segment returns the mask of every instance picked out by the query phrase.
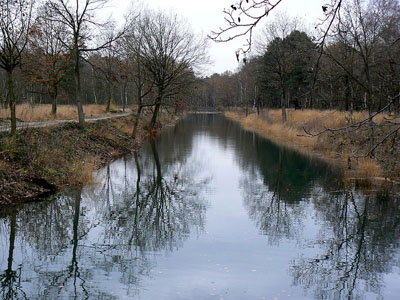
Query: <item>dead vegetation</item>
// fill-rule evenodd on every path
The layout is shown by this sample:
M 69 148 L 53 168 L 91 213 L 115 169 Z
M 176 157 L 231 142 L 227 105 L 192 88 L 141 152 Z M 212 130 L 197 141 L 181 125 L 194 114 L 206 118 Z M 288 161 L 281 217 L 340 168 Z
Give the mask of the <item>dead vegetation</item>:
M 93 182 L 92 172 L 100 166 L 118 157 L 138 148 L 138 142 L 131 139 L 130 135 L 120 129 L 125 128 L 132 122 L 131 117 L 125 117 L 88 124 L 87 130 L 83 131 L 74 123 L 68 123 L 60 127 L 24 129 L 18 136 L 16 141 L 12 141 L 6 134 L 1 135 L 0 163 L 1 169 L 0 178 L 2 189 L 0 193 L 0 203 L 14 202 L 15 200 L 24 201 L 33 198 L 42 190 L 28 184 L 39 179 L 56 186 L 77 185 Z
M 255 131 L 261 135 L 266 137 L 280 144 L 296 148 L 301 151 L 308 154 L 313 153 L 321 155 L 328 159 L 338 161 L 342 164 L 349 178 L 360 178 L 369 179 L 383 177 L 399 180 L 400 172 L 400 146 L 389 140 L 380 146 L 375 153 L 374 158 L 366 157 L 360 155 L 367 146 L 368 137 L 367 132 L 361 131 L 355 131 L 344 134 L 333 134 L 328 132 L 315 137 L 312 137 L 306 134 L 304 128 L 308 132 L 319 132 L 327 128 L 339 128 L 347 125 L 350 123 L 355 123 L 368 117 L 368 112 L 356 112 L 350 117 L 349 112 L 344 112 L 332 110 L 320 111 L 322 110 L 288 110 L 288 119 L 286 123 L 282 123 L 282 119 L 281 110 L 277 109 L 261 110 L 259 117 L 255 112 L 246 116 L 243 112 L 236 110 L 225 113 L 228 118 L 235 120 L 241 123 L 244 128 Z M 385 130 L 382 128 L 375 133 L 377 141 L 385 134 Z M 378 124 L 388 116 L 382 115 L 374 117 L 374 122 Z
M 52 116 L 51 111 L 51 104 L 32 104 L 25 103 L 16 106 L 16 116 L 19 121 L 29 122 L 51 120 L 70 120 L 77 118 L 77 110 L 76 105 L 59 105 L 57 109 L 57 114 Z M 99 116 L 106 115 L 106 105 L 97 105 L 93 104 L 91 105 L 84 105 L 83 109 L 86 117 L 94 117 Z M 8 119 L 10 115 L 9 108 L 0 108 L 0 119 Z M 122 108 L 112 105 L 111 105 L 109 114 L 122 111 Z
M 31 201 L 36 201 L 42 196 L 46 196 L 57 188 L 67 185 L 78 185 L 93 182 L 93 171 L 115 159 L 133 151 L 139 148 L 143 140 L 149 133 L 141 127 L 135 139 L 131 137 L 133 125 L 133 117 L 122 117 L 88 123 L 85 130 L 80 129 L 76 122 L 67 123 L 61 126 L 44 128 L 32 128 L 20 130 L 15 142 L 5 133 L 0 134 L 0 205 Z M 146 124 L 146 120 L 152 115 L 148 113 L 143 115 L 142 124 Z M 176 118 L 163 119 L 164 124 L 175 122 Z

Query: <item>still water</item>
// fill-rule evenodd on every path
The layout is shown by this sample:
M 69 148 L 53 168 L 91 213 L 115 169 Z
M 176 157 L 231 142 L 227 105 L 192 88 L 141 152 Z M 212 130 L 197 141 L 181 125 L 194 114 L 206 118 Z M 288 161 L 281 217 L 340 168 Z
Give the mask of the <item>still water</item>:
M 400 219 L 398 198 L 387 199 L 342 185 L 339 172 L 323 162 L 274 145 L 219 115 L 191 115 L 172 128 L 165 130 L 157 140 L 149 142 L 137 153 L 114 162 L 96 174 L 98 184 L 85 186 L 82 190 L 63 191 L 45 203 L 32 204 L 0 213 L 0 278 L 2 299 L 229 299 L 308 300 L 375 299 L 400 300 Z

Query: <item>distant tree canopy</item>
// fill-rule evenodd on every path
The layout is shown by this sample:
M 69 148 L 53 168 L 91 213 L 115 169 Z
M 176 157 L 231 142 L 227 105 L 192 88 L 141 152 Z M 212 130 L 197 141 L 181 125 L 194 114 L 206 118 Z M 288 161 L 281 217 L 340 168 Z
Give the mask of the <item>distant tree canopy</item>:
M 214 99 L 206 101 L 217 106 L 259 106 L 281 108 L 293 107 L 297 108 L 301 107 L 327 109 L 378 111 L 389 104 L 388 111 L 399 111 L 400 75 L 400 6 L 398 0 L 336 0 L 322 8 L 328 22 L 318 27 L 319 36 L 314 37 L 281 19 L 275 24 L 270 22 L 265 26 L 276 26 L 256 42 L 253 37 L 247 41 L 264 45 L 258 53 L 252 56 L 242 57 L 246 49 L 242 49 L 237 74 L 224 73 L 218 77 L 212 76 L 204 79 L 203 94 Z M 209 37 L 220 42 L 229 41 L 237 37 L 250 35 L 253 27 L 263 18 L 270 20 L 271 16 L 264 12 L 273 10 L 281 1 L 257 1 L 238 1 L 225 11 L 228 21 L 227 26 Z M 253 21 L 244 22 L 246 13 L 255 17 Z M 236 94 L 228 101 L 220 94 Z M 251 65 L 251 82 L 247 74 Z M 218 91 L 219 86 L 223 87 L 223 92 Z M 236 78 L 241 78 L 241 84 Z M 214 83 L 214 88 L 209 87 Z
M 313 69 L 317 55 L 316 48 L 306 33 L 295 30 L 291 32 L 288 36 L 282 39 L 279 37 L 274 38 L 268 45 L 266 50 L 262 57 L 260 77 L 260 92 L 269 95 L 267 102 L 274 106 L 286 105 L 284 106 L 291 106 L 290 99 L 298 101 L 302 98 L 307 99 L 309 94 L 312 82 Z

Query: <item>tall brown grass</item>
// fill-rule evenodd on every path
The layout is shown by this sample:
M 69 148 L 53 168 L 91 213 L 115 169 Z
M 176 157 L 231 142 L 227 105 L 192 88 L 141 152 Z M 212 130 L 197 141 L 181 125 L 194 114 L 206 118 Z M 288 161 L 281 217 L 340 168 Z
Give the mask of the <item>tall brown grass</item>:
M 245 129 L 252 130 L 265 137 L 280 144 L 294 148 L 306 154 L 317 153 L 330 160 L 339 160 L 345 168 L 348 168 L 348 158 L 352 156 L 353 149 L 353 145 L 341 137 L 332 138 L 327 134 L 320 135 L 316 137 L 308 136 L 304 130 L 305 129 L 309 132 L 316 133 L 328 128 L 339 128 L 347 125 L 351 122 L 356 122 L 364 119 L 368 117 L 368 112 L 355 112 L 350 116 L 349 112 L 344 112 L 332 110 L 299 110 L 287 109 L 287 123 L 282 123 L 282 113 L 280 109 L 269 109 L 261 111 L 259 116 L 255 113 L 250 114 L 246 117 L 243 112 L 236 111 L 226 112 L 226 116 L 241 123 Z M 351 164 L 352 172 L 351 176 L 358 175 L 364 177 L 378 177 L 382 175 L 382 169 L 376 161 L 368 158 L 357 159 Z M 378 116 L 373 120 L 380 123 L 386 116 Z
M 94 172 L 99 164 L 94 157 L 85 157 L 87 158 L 82 161 L 76 162 L 73 166 L 70 176 L 71 179 L 70 184 L 74 184 L 76 185 L 86 183 L 84 184 L 88 184 L 95 183 L 94 176 Z
M 381 176 L 383 172 L 381 167 L 375 162 L 368 158 L 363 158 L 358 160 L 357 170 L 359 175 L 363 177 L 372 178 Z
M 51 111 L 51 104 L 37 104 L 33 105 L 27 104 L 21 104 L 16 106 L 16 115 L 17 119 L 27 122 L 53 120 L 77 119 L 77 109 L 75 105 L 59 105 L 57 108 L 57 114 L 52 116 Z M 83 106 L 84 112 L 86 117 L 94 117 L 104 115 L 106 114 L 106 105 L 99 105 L 91 104 Z M 9 108 L 5 109 L 0 107 L 0 118 L 6 119 L 10 117 L 10 112 Z M 110 111 L 118 111 L 121 109 L 113 104 Z

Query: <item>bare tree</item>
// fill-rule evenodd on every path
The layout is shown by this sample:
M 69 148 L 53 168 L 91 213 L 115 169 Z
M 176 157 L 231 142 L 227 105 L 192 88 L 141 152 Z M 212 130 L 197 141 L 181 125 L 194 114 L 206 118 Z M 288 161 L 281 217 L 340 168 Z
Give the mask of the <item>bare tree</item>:
M 120 54 L 118 51 L 114 38 L 115 34 L 115 29 L 113 25 L 112 27 L 108 28 L 104 34 L 100 38 L 100 44 L 104 44 L 108 41 L 111 41 L 108 46 L 103 48 L 99 50 L 100 57 L 95 63 L 95 67 L 99 72 L 101 76 L 105 81 L 107 86 L 108 94 L 106 104 L 106 112 L 110 111 L 111 104 L 114 100 L 114 92 L 115 86 L 119 79 L 119 67 L 120 63 L 119 60 Z
M 400 21 L 399 16 L 400 7 L 397 0 L 381 0 L 377 1 L 359 0 L 352 0 L 345 3 L 343 11 L 334 26 L 334 41 L 342 48 L 346 49 L 352 56 L 351 64 L 347 62 L 349 54 L 344 55 L 334 47 L 328 47 L 323 53 L 333 61 L 345 72 L 346 76 L 356 83 L 360 91 L 358 96 L 363 102 L 361 108 L 368 111 L 369 117 L 356 123 L 342 128 L 329 129 L 322 131 L 338 134 L 360 130 L 368 131 L 368 150 L 363 154 L 357 156 L 375 156 L 376 149 L 383 145 L 391 138 L 395 141 L 400 130 L 399 122 L 397 121 L 398 115 L 394 114 L 379 124 L 375 123 L 374 118 L 380 114 L 389 112 L 399 98 L 399 81 L 385 84 L 387 74 L 391 75 L 391 66 L 381 75 L 379 71 L 384 66 L 392 65 L 393 70 L 398 62 L 391 60 L 392 54 L 396 53 L 394 45 L 399 41 L 398 25 Z M 357 66 L 357 72 L 354 72 L 354 62 Z M 383 105 L 379 98 L 385 99 Z M 384 85 L 398 88 L 386 88 Z M 391 80 L 397 77 L 391 76 Z
M 187 25 L 176 15 L 168 15 L 161 12 L 144 11 L 136 23 L 136 29 L 141 40 L 141 46 L 137 50 L 138 62 L 141 62 L 149 77 L 149 80 L 154 87 L 155 91 L 154 107 L 153 114 L 150 124 L 150 128 L 155 128 L 160 108 L 167 105 L 168 99 L 172 98 L 181 92 L 194 79 L 193 70 L 203 64 L 207 62 L 206 49 L 207 45 L 206 40 L 196 37 L 190 30 Z
M 71 66 L 71 56 L 66 50 L 61 40 L 66 40 L 67 34 L 65 26 L 44 17 L 48 14 L 48 8 L 44 6 L 39 9 L 38 16 L 33 24 L 29 39 L 29 48 L 23 60 L 23 73 L 30 83 L 40 83 L 45 86 L 52 100 L 52 109 L 51 113 L 55 115 L 57 111 L 57 100 L 59 92 L 59 86 L 64 79 L 68 70 Z
M 10 110 L 11 114 L 11 136 L 16 137 L 16 100 L 14 92 L 14 86 L 13 73 L 15 69 L 21 62 L 22 54 L 28 42 L 28 38 L 31 26 L 34 1 L 30 0 L 3 0 L 0 4 L 0 67 L 6 71 L 7 75 L 7 80 Z
M 95 51 L 106 47 L 121 36 L 123 31 L 116 34 L 100 44 L 90 45 L 90 41 L 93 36 L 92 32 L 110 25 L 110 22 L 102 23 L 96 20 L 95 15 L 109 0 L 49 0 L 46 4 L 52 12 L 48 17 L 61 23 L 69 30 L 69 39 L 63 43 L 70 50 L 73 55 L 74 65 L 75 89 L 75 101 L 78 111 L 79 124 L 81 128 L 85 128 L 85 119 L 82 104 L 81 75 L 80 66 L 84 53 Z
M 129 76 L 134 84 L 136 93 L 137 107 L 134 124 L 132 132 L 132 137 L 135 138 L 141 115 L 143 108 L 154 105 L 152 101 L 146 103 L 145 99 L 153 91 L 153 85 L 149 79 L 149 76 L 144 67 L 143 57 L 141 55 L 141 48 L 144 41 L 144 36 L 145 32 L 140 25 L 140 23 L 136 23 L 136 26 L 131 26 L 125 36 L 123 45 L 125 58 L 127 65 Z

